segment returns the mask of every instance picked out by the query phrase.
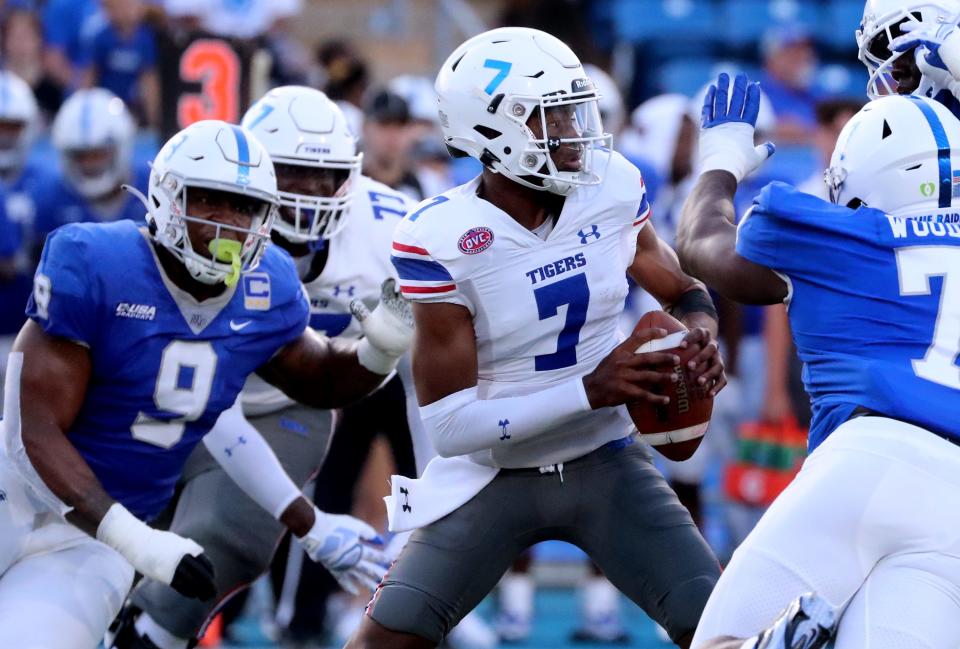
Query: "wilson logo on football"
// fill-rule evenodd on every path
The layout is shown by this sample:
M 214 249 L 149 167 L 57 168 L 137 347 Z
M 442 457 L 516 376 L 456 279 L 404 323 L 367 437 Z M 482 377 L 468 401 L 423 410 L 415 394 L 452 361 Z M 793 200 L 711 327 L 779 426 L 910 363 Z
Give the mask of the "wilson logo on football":
M 492 245 L 494 238 L 492 230 L 486 227 L 476 227 L 470 229 L 461 236 L 458 242 L 458 246 L 461 252 L 469 255 L 481 253 L 487 249 Z

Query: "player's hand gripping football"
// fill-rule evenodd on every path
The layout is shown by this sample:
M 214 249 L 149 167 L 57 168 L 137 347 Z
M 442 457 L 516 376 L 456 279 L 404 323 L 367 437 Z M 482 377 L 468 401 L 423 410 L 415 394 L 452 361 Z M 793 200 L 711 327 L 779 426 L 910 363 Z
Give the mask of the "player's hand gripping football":
M 382 545 L 382 541 L 374 529 L 364 522 L 350 516 L 327 514 L 315 508 L 316 522 L 308 533 L 299 540 L 312 560 L 321 563 L 347 592 L 357 595 L 361 590 L 374 591 L 390 564 L 388 556 L 374 545 Z
M 611 351 L 592 372 L 586 375 L 583 380 L 586 394 L 593 409 L 620 405 L 633 400 L 645 400 L 654 403 L 669 403 L 669 397 L 653 392 L 652 387 L 677 381 L 676 374 L 671 371 L 679 362 L 679 357 L 670 352 L 658 352 L 636 353 L 637 349 L 646 342 L 666 336 L 668 331 L 661 328 L 636 329 L 626 340 Z
M 744 74 L 737 74 L 731 93 L 728 73 L 721 73 L 716 84 L 711 84 L 707 90 L 702 110 L 699 143 L 699 168 L 701 173 L 713 170 L 724 170 L 733 174 L 738 182 L 760 167 L 775 151 L 775 146 L 768 142 L 755 147 L 754 142 L 755 125 L 759 114 L 761 93 L 759 83 L 749 81 Z
M 696 354 L 687 364 L 690 375 L 699 385 L 708 387 L 710 397 L 715 397 L 720 390 L 727 384 L 722 357 L 717 342 L 708 329 L 701 327 L 696 327 L 689 330 L 680 345 L 681 349 L 692 348 L 696 350 Z
M 351 313 L 360 323 L 364 336 L 358 349 L 358 356 L 361 364 L 372 372 L 386 375 L 393 370 L 399 358 L 409 349 L 413 339 L 414 320 L 410 303 L 400 293 L 394 278 L 389 278 L 382 283 L 380 301 L 371 313 L 360 299 L 351 300 L 350 307 Z

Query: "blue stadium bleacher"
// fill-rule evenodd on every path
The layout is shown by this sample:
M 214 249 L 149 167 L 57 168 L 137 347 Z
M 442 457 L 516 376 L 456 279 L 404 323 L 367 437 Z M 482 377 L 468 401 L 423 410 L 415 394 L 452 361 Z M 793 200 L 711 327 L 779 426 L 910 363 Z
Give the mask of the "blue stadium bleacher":
M 718 11 L 716 5 L 709 0 L 618 0 L 613 7 L 613 15 L 618 39 L 634 43 L 645 42 L 664 55 L 670 52 L 686 54 L 704 53 L 722 36 L 718 29 Z
M 855 60 L 857 50 L 855 39 L 855 32 L 861 22 L 864 6 L 863 0 L 833 0 L 825 7 L 823 28 L 819 30 L 816 35 L 819 41 L 824 47 L 828 48 L 836 55 L 846 59 L 851 56 Z
M 678 93 L 692 96 L 699 92 L 708 82 L 715 80 L 719 72 L 726 72 L 732 75 L 738 72 L 745 72 L 751 79 L 759 79 L 760 69 L 757 65 L 739 61 L 721 60 L 699 57 L 701 58 L 686 58 L 669 61 L 658 67 L 656 79 L 657 91 L 668 93 Z
M 821 8 L 813 2 L 800 2 L 796 0 L 728 0 L 721 3 L 721 23 L 723 27 L 724 46 L 736 50 L 740 50 L 756 48 L 762 41 L 765 34 L 771 27 L 782 25 L 801 26 L 813 33 L 820 25 L 822 19 Z

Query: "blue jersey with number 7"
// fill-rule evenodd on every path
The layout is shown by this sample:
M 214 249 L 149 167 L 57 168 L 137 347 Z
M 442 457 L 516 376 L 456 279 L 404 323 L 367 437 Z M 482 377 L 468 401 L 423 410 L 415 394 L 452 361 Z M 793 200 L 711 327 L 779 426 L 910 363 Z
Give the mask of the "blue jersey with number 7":
M 258 268 L 241 276 L 239 284 L 218 297 L 199 302 L 176 287 L 163 275 L 146 233 L 129 220 L 110 224 L 79 224 L 60 227 L 48 237 L 35 278 L 34 292 L 27 305 L 27 315 L 51 335 L 73 341 L 90 349 L 92 372 L 82 408 L 67 435 L 110 495 L 136 515 L 149 521 L 167 504 L 188 455 L 224 411 L 234 403 L 248 375 L 263 365 L 283 346 L 299 337 L 306 327 L 308 307 L 290 257 L 275 247 L 268 247 Z
M 804 367 L 803 379 L 814 406 L 809 445 L 815 447 L 851 415 L 858 406 L 932 430 L 960 441 L 960 290 L 960 212 L 949 209 L 907 217 L 893 216 L 865 206 L 855 210 L 831 204 L 777 182 L 764 187 L 738 231 L 737 251 L 743 257 L 780 273 L 790 284 L 788 310 L 793 336 Z

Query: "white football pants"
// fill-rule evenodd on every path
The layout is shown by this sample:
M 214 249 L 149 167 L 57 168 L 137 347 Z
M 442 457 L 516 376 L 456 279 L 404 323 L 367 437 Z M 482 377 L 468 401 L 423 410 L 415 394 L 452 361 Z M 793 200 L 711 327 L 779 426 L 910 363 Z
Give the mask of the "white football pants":
M 893 419 L 862 417 L 843 423 L 806 461 L 793 483 L 780 495 L 736 552 L 708 601 L 691 646 L 695 649 L 720 636 L 748 638 L 768 627 L 793 598 L 813 590 L 837 607 L 847 606 L 839 628 L 835 649 L 956 649 L 960 644 L 960 448 L 922 429 Z
M 132 566 L 117 552 L 47 510 L 35 501 L 0 449 L 0 647 L 22 649 L 96 649 L 109 625 L 117 614 L 131 586 L 134 573 Z

